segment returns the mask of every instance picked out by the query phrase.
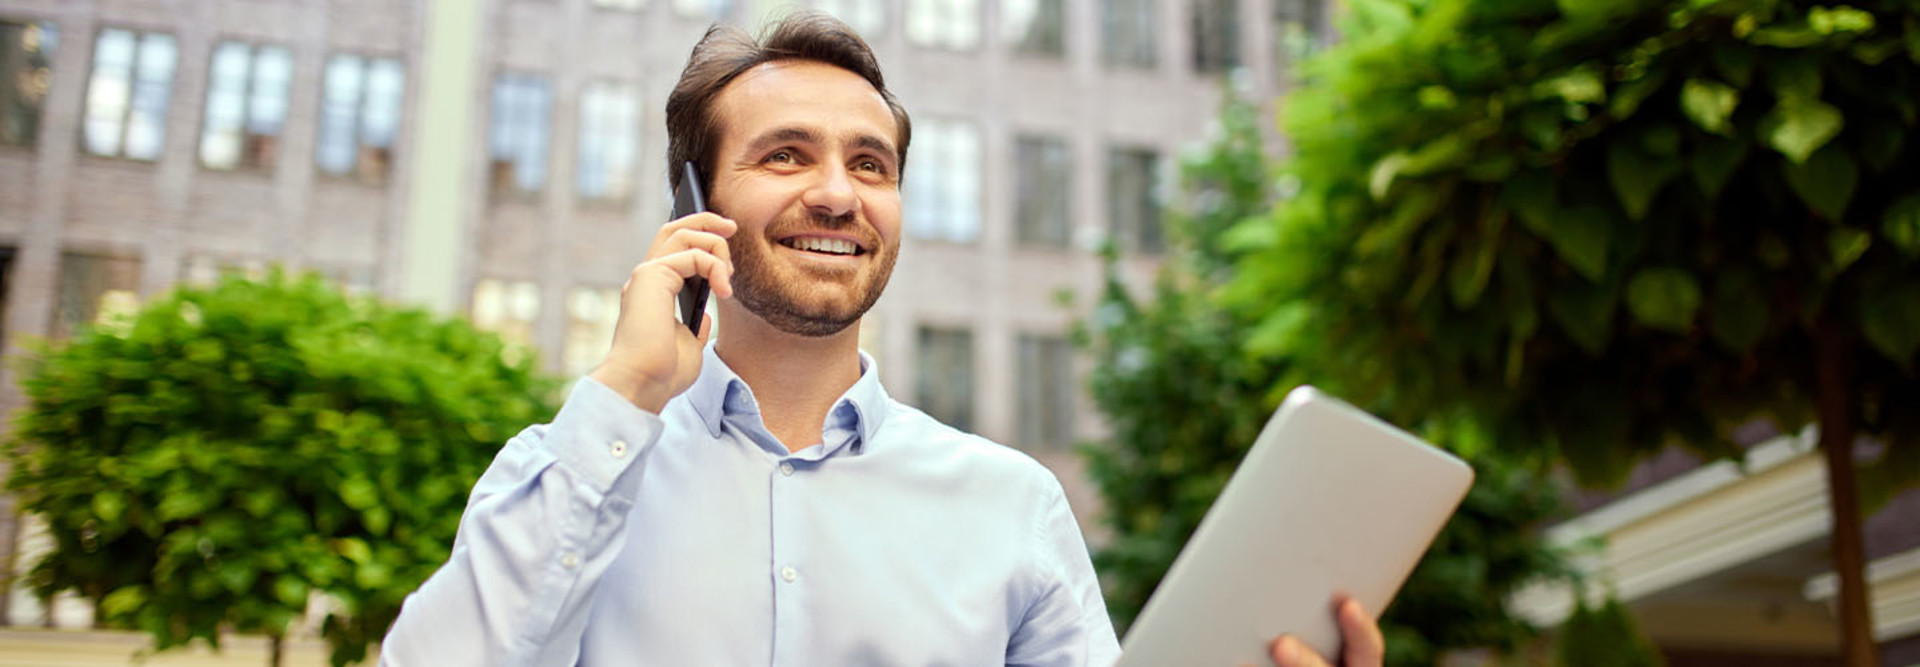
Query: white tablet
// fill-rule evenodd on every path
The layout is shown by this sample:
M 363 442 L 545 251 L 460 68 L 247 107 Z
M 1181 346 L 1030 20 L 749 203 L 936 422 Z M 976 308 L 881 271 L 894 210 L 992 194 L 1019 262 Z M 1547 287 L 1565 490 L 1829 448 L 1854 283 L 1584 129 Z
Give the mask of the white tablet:
M 1351 596 L 1377 617 L 1385 608 L 1470 487 L 1474 472 L 1462 461 L 1366 413 L 1304 385 L 1292 391 L 1268 423 L 1127 634 L 1118 667 L 1270 665 L 1269 641 L 1282 634 L 1293 634 L 1337 664 L 1341 636 L 1331 604 L 1338 592 Z

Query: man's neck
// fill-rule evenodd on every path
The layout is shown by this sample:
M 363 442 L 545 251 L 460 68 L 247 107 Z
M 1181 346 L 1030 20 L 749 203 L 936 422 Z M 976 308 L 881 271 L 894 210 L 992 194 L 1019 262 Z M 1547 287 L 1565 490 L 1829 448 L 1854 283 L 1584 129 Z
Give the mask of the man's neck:
M 752 389 L 766 427 L 790 451 L 797 451 L 820 442 L 825 420 L 835 401 L 859 379 L 861 372 L 858 349 L 858 323 L 827 337 L 806 337 L 780 331 L 731 302 L 721 306 L 715 353 Z

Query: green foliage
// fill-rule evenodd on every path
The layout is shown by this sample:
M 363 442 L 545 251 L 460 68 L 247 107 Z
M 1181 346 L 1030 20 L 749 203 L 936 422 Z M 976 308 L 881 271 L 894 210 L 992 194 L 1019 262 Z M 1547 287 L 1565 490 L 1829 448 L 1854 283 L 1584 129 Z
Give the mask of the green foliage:
M 1679 441 L 1708 456 L 1734 455 L 1729 429 L 1761 416 L 1792 432 L 1812 420 L 1817 363 L 1846 368 L 1847 404 L 1859 431 L 1890 444 L 1866 490 L 1870 501 L 1920 477 L 1919 381 L 1914 366 L 1920 335 L 1920 153 L 1907 148 L 1920 133 L 1920 5 L 1902 0 L 1863 0 L 1840 5 L 1788 0 L 1353 0 L 1344 42 L 1310 63 L 1309 82 L 1285 101 L 1284 124 L 1297 152 L 1280 170 L 1300 181 L 1300 194 L 1228 232 L 1242 254 L 1225 301 L 1257 331 L 1290 331 L 1253 340 L 1256 360 L 1289 359 L 1287 381 L 1338 375 L 1348 382 L 1350 398 L 1404 424 L 1455 412 L 1486 426 L 1500 448 L 1566 460 L 1584 484 L 1617 482 L 1640 456 Z M 1813 341 L 1819 332 L 1838 333 L 1843 356 L 1818 359 Z
M 1110 441 L 1083 448 L 1091 476 L 1102 492 L 1112 540 L 1095 554 L 1110 612 L 1124 632 L 1233 472 L 1287 388 L 1275 385 L 1293 363 L 1283 358 L 1246 355 L 1248 340 L 1288 341 L 1298 336 L 1280 309 L 1268 320 L 1218 307 L 1219 287 L 1246 266 L 1230 248 L 1247 240 L 1225 233 L 1238 222 L 1269 209 L 1272 191 L 1293 187 L 1292 178 L 1273 179 L 1262 151 L 1253 108 L 1233 103 L 1223 113 L 1224 136 L 1206 152 L 1191 157 L 1183 167 L 1193 215 L 1177 222 L 1174 249 L 1147 302 L 1134 300 L 1113 270 L 1093 318 L 1079 333 L 1096 358 L 1091 387 L 1114 432 Z M 1434 418 L 1423 423 L 1427 436 L 1451 444 L 1474 460 L 1480 480 L 1382 620 L 1392 664 L 1432 664 L 1443 651 L 1473 646 L 1512 650 L 1535 631 L 1507 612 L 1504 600 L 1522 584 L 1567 572 L 1559 553 L 1545 548 L 1533 529 L 1560 507 L 1556 488 L 1528 470 L 1486 457 L 1485 435 L 1464 422 Z M 1454 287 L 1466 296 L 1487 276 L 1468 272 Z M 1337 377 L 1322 377 L 1315 382 L 1338 391 Z M 1260 233 L 1261 227 L 1243 227 L 1236 234 Z
M 1557 644 L 1558 664 L 1567 667 L 1659 667 L 1664 661 L 1650 640 L 1638 629 L 1629 613 L 1617 599 L 1610 598 L 1598 608 L 1588 607 L 1583 599 L 1560 631 Z
M 318 277 L 286 278 L 277 271 L 260 283 L 231 277 L 208 289 L 184 288 L 160 298 L 129 320 L 91 328 L 30 360 L 23 385 L 30 404 L 16 427 L 9 483 L 25 510 L 45 520 L 56 547 L 32 567 L 28 582 L 41 597 L 71 590 L 95 602 L 105 625 L 145 630 L 162 650 L 200 638 L 217 646 L 220 629 L 282 636 L 316 593 L 339 603 L 324 625 L 335 666 L 359 660 L 396 615 L 404 597 L 446 560 L 467 493 L 500 445 L 521 427 L 551 415 L 550 382 L 535 378 L 530 361 L 504 362 L 501 341 L 464 323 L 341 295 Z

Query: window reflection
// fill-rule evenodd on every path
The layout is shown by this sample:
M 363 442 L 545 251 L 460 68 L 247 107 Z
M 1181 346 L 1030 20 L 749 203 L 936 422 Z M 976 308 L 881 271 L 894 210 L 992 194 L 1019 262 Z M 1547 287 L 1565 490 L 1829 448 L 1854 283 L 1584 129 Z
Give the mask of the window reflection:
M 83 145 L 89 153 L 149 160 L 157 159 L 163 147 L 166 113 L 177 53 L 174 38 L 164 33 L 145 33 L 119 29 L 104 29 L 96 40 L 93 72 L 89 81 L 85 123 L 83 127 Z

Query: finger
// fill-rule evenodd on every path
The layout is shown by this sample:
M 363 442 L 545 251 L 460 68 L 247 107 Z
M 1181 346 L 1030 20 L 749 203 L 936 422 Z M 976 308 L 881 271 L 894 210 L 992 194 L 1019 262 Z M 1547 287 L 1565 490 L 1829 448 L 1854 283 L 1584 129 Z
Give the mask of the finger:
M 715 233 L 693 229 L 680 229 L 657 239 L 655 244 L 649 251 L 649 257 L 659 257 L 691 248 L 703 249 L 725 260 L 730 261 L 730 249 L 725 238 Z
M 1343 636 L 1343 662 L 1346 667 L 1372 667 L 1382 664 L 1384 656 L 1384 639 L 1377 623 L 1358 601 L 1343 596 L 1336 604 L 1337 613 Z
M 1328 663 L 1314 651 L 1309 648 L 1299 639 L 1290 635 L 1283 635 L 1270 644 L 1270 656 L 1277 667 L 1328 667 Z
M 737 231 L 737 225 L 734 221 L 711 212 L 700 212 L 672 220 L 665 224 L 657 235 L 663 237 L 681 229 L 689 229 L 713 233 L 725 237 L 729 237 Z
M 710 285 L 719 285 L 718 291 L 724 290 L 730 295 L 729 281 L 731 276 L 729 265 L 707 251 L 699 249 L 687 249 L 647 261 L 636 268 L 628 283 L 630 288 L 637 283 L 661 290 L 670 296 L 678 293 L 687 278 L 698 276 L 707 278 Z
M 702 312 L 700 330 L 696 338 L 703 348 L 710 340 L 712 333 L 712 327 L 714 326 L 713 317 Z

